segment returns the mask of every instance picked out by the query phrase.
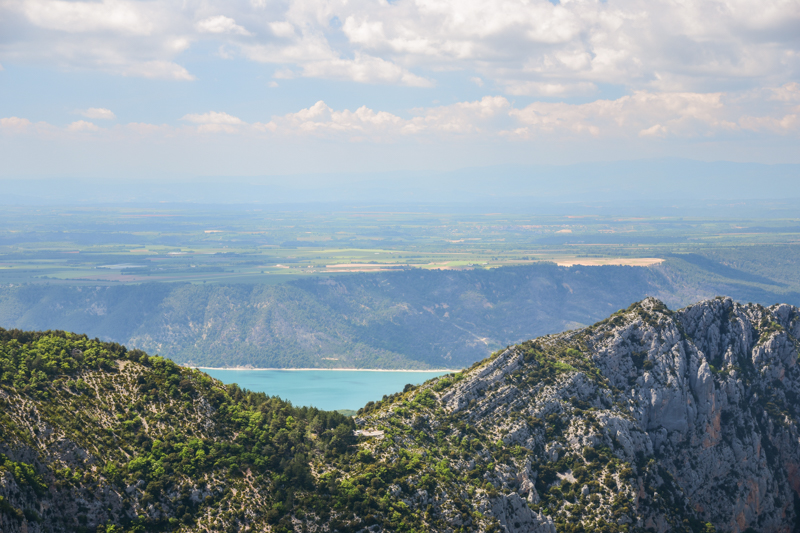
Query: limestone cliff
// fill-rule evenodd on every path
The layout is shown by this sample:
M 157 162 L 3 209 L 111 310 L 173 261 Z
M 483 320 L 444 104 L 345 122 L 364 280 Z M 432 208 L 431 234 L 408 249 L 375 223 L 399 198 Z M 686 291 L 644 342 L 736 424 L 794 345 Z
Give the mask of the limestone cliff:
M 496 519 L 496 525 L 507 532 L 614 530 L 703 530 L 709 523 L 719 531 L 794 531 L 798 524 L 800 479 L 800 369 L 797 364 L 800 312 L 792 306 L 741 305 L 720 297 L 672 313 L 659 300 L 647 299 L 589 328 L 540 338 L 508 349 L 467 372 L 431 383 L 414 394 L 435 393 L 436 405 L 425 414 L 408 414 L 406 421 L 426 434 L 414 439 L 449 442 L 441 458 L 470 493 L 464 502 L 484 517 L 478 521 L 469 512 L 453 512 L 448 508 L 460 483 L 445 486 L 430 516 L 467 524 Z M 413 445 L 403 437 L 402 403 L 368 413 L 357 423 L 391 432 L 394 444 L 377 450 Z

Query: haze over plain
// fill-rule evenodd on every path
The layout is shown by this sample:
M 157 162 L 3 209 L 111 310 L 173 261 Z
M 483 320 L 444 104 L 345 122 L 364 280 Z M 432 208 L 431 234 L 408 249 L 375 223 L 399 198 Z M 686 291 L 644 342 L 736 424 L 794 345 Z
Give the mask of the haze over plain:
M 596 1 L 398 2 L 339 1 L 231 2 L 4 0 L 0 5 L 0 124 L 2 177 L 84 177 L 107 178 L 264 176 L 306 173 L 401 172 L 378 182 L 402 180 L 404 171 L 450 171 L 467 167 L 564 163 L 670 157 L 767 163 L 797 163 L 800 9 L 798 1 L 774 0 L 763 2 L 700 0 L 688 3 L 629 0 Z

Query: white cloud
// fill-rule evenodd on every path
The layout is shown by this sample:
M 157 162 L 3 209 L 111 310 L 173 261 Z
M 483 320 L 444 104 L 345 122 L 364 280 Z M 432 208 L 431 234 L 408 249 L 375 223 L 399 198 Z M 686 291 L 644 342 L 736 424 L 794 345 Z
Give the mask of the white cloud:
M 91 119 L 111 120 L 116 119 L 116 116 L 111 110 L 103 108 L 90 108 L 79 112 L 84 116 Z
M 793 30 L 800 21 L 800 12 L 793 1 L 771 0 L 755 9 L 752 3 L 733 0 L 691 0 L 687 2 L 630 0 L 562 2 L 555 6 L 546 0 L 496 0 L 490 1 L 402 0 L 390 3 L 351 2 L 336 7 L 335 13 L 344 23 L 342 30 L 356 50 L 399 60 L 405 65 L 445 66 L 475 71 L 485 79 L 492 79 L 522 95 L 519 86 L 527 82 L 565 86 L 570 83 L 620 83 L 634 90 L 652 86 L 681 90 L 700 88 L 711 82 L 726 83 L 733 78 L 787 77 L 798 68 L 798 60 L 785 55 L 798 49 Z
M 96 125 L 90 122 L 81 120 L 72 123 L 67 126 L 67 130 L 71 132 L 94 131 L 98 131 L 100 128 Z
M 0 128 L 12 130 L 17 130 L 26 128 L 32 124 L 28 119 L 16 117 L 7 117 L 5 118 L 0 118 Z
M 272 132 L 274 133 L 277 129 L 277 124 L 273 121 L 267 123 L 263 123 L 257 122 L 252 125 L 254 129 L 259 132 Z
M 70 1 L 58 0 L 7 0 L 0 3 L 0 21 L 5 17 L 15 21 L 14 39 L 5 39 L 0 46 L 0 57 L 8 57 L 19 63 L 32 62 L 48 64 L 63 68 L 93 69 L 126 76 L 188 80 L 194 78 L 184 68 L 173 61 L 174 57 L 189 48 L 196 37 L 184 13 L 170 0 L 157 0 L 149 2 L 139 2 L 130 0 Z
M 541 96 L 554 97 L 581 95 L 586 95 L 596 92 L 597 87 L 594 83 L 588 82 L 566 83 L 534 82 L 535 81 L 510 81 L 505 83 L 507 93 L 513 95 Z
M 459 135 L 484 133 L 490 135 L 497 132 L 496 120 L 508 120 L 509 103 L 504 97 L 496 96 L 470 102 L 462 102 L 451 105 L 416 109 L 412 110 L 410 119 L 384 111 L 376 111 L 365 106 L 352 111 L 346 109 L 339 111 L 332 109 L 322 100 L 310 107 L 296 112 L 273 118 L 269 123 L 253 125 L 260 131 L 282 132 L 297 135 L 310 135 L 332 137 L 344 135 L 348 139 L 362 141 L 386 141 L 394 138 L 428 134 Z
M 722 93 L 663 93 L 638 91 L 631 95 L 612 100 L 601 99 L 581 104 L 570 104 L 562 102 L 535 102 L 523 107 L 515 107 L 503 96 L 485 97 L 479 100 L 412 110 L 407 118 L 395 114 L 363 107 L 356 110 L 334 110 L 322 101 L 306 109 L 273 118 L 270 122 L 254 125 L 257 130 L 291 134 L 333 137 L 343 135 L 348 139 L 385 141 L 392 138 L 435 135 L 447 137 L 469 135 L 489 138 L 501 136 L 522 139 L 593 139 L 728 138 L 732 135 L 742 135 L 744 131 L 764 131 L 778 135 L 791 135 L 800 131 L 800 111 L 790 106 L 780 105 L 772 109 L 770 114 L 755 116 L 748 113 L 748 101 L 758 100 L 757 95 L 729 95 Z
M 261 130 L 279 131 L 297 134 L 331 135 L 344 134 L 351 138 L 366 139 L 368 135 L 393 135 L 401 132 L 410 122 L 388 112 L 376 112 L 364 106 L 354 111 L 345 110 L 339 111 L 333 110 L 322 101 L 318 101 L 311 107 L 279 117 L 275 117 L 270 123 L 258 125 Z
M 598 100 L 584 104 L 569 104 L 558 102 L 535 102 L 521 109 L 514 109 L 510 113 L 523 126 L 514 132 L 519 135 L 532 136 L 540 133 L 570 135 L 581 134 L 610 137 L 637 135 L 644 137 L 675 135 L 693 137 L 734 130 L 738 127 L 733 116 L 734 110 L 728 109 L 723 102 L 723 93 L 655 93 L 639 91 L 631 95 L 612 100 Z
M 800 102 L 800 83 L 794 82 L 790 82 L 776 89 L 772 89 L 768 92 L 772 93 L 767 97 L 772 100 L 787 102 Z
M 740 124 L 743 129 L 751 130 L 756 132 L 765 131 L 781 134 L 789 133 L 800 129 L 800 116 L 796 112 L 780 117 L 763 116 L 759 117 L 745 116 L 740 119 Z
M 216 112 L 213 111 L 201 114 L 188 114 L 180 119 L 197 124 L 199 132 L 210 133 L 220 132 L 231 133 L 238 131 L 240 126 L 246 125 L 246 123 L 237 117 L 228 114 L 223 112 Z
M 90 2 L 55 0 L 24 0 L 10 4 L 24 13 L 32 24 L 40 28 L 72 33 L 81 33 L 107 31 L 138 35 L 151 35 L 159 26 L 158 20 L 163 4 L 157 3 L 153 6 L 144 6 L 135 2 L 120 0 L 104 0 L 100 2 Z
M 665 127 L 660 124 L 656 124 L 648 128 L 644 129 L 639 132 L 639 136 L 644 137 L 665 137 L 669 131 Z
M 241 26 L 237 25 L 235 19 L 222 15 L 219 15 L 210 17 L 198 22 L 196 26 L 201 33 L 226 34 L 235 34 L 247 36 L 251 35 L 251 33 Z
M 797 79 L 800 69 L 797 35 L 800 15 L 796 0 L 766 0 L 756 3 L 744 0 L 572 0 L 554 5 L 547 0 L 397 0 L 389 3 L 370 0 L 306 0 L 231 2 L 215 0 L 193 3 L 170 0 L 133 1 L 3 0 L 0 4 L 0 19 L 14 17 L 15 29 L 0 45 L 0 57 L 82 68 L 95 68 L 120 74 L 190 80 L 193 76 L 178 64 L 179 54 L 196 42 L 209 39 L 223 42 L 226 57 L 242 56 L 255 61 L 275 64 L 304 76 L 410 86 L 434 86 L 441 70 L 458 70 L 505 89 L 507 94 L 561 96 L 591 93 L 597 84 L 621 85 L 630 92 L 643 90 L 663 92 L 715 92 L 740 87 L 777 86 Z
M 351 42 L 361 44 L 373 48 L 386 44 L 386 38 L 383 27 L 383 22 L 379 21 L 373 21 L 359 17 L 360 20 L 351 15 L 346 18 L 342 29 Z
M 480 100 L 469 102 L 461 102 L 446 106 L 441 106 L 415 111 L 422 116 L 413 120 L 416 131 L 434 131 L 458 134 L 485 132 L 496 130 L 497 120 L 506 120 L 511 105 L 506 98 L 499 96 L 486 96 Z
M 303 65 L 303 75 L 310 77 L 350 80 L 363 83 L 380 83 L 395 84 L 416 87 L 430 87 L 434 85 L 431 81 L 416 75 L 393 63 L 379 58 L 357 53 L 354 59 L 331 59 L 310 62 Z
M 214 111 L 201 114 L 187 114 L 180 120 L 185 120 L 191 122 L 201 124 L 217 124 L 240 125 L 245 123 L 241 119 L 223 112 L 212 112 Z
M 278 22 L 270 22 L 268 26 L 273 34 L 277 37 L 282 38 L 292 38 L 296 36 L 295 29 L 291 23 L 284 21 Z
M 192 125 L 187 127 L 133 123 L 104 130 L 91 122 L 80 120 L 60 129 L 45 123 L 32 124 L 26 118 L 12 117 L 0 119 L 0 128 L 7 132 L 27 131 L 47 135 L 91 131 L 103 135 L 120 136 L 126 131 L 142 136 L 190 137 L 199 134 L 234 134 L 244 138 L 277 135 L 283 140 L 294 138 L 301 143 L 303 137 L 318 137 L 335 140 L 390 143 L 403 139 L 416 139 L 426 143 L 446 139 L 514 139 L 518 141 L 573 141 L 580 145 L 597 140 L 635 140 L 658 143 L 663 139 L 687 141 L 709 139 L 723 140 L 747 139 L 754 131 L 767 138 L 796 138 L 800 132 L 800 106 L 794 96 L 795 85 L 787 84 L 781 87 L 741 93 L 710 93 L 640 91 L 614 99 L 602 99 L 581 103 L 538 101 L 518 107 L 502 95 L 487 96 L 477 100 L 412 109 L 399 113 L 362 106 L 354 110 L 333 108 L 321 100 L 309 107 L 260 122 L 249 123 L 236 116 L 220 111 L 185 114 L 181 120 Z M 108 110 L 94 108 L 84 113 L 98 119 L 107 117 Z M 764 95 L 780 95 L 771 100 Z

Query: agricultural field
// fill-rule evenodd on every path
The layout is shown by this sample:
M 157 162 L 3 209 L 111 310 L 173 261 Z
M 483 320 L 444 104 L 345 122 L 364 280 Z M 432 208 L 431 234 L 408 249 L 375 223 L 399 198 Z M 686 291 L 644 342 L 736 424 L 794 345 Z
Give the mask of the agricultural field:
M 485 269 L 547 261 L 563 265 L 616 265 L 651 266 L 677 254 L 695 254 L 721 264 L 735 260 L 744 271 L 795 284 L 792 262 L 794 246 L 800 242 L 800 222 L 796 219 L 747 219 L 664 217 L 641 218 L 594 215 L 545 215 L 510 213 L 456 213 L 425 211 L 390 212 L 343 206 L 326 210 L 205 208 L 201 207 L 138 207 L 7 207 L 0 215 L 0 284 L 40 283 L 76 285 L 163 282 L 274 284 L 310 276 L 332 276 L 356 272 L 377 272 L 411 268 L 456 270 Z

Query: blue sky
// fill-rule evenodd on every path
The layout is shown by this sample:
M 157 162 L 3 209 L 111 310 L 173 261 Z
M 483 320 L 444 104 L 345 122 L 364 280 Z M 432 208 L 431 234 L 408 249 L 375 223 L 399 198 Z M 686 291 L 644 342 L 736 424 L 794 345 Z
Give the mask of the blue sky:
M 188 1 L 148 0 L 0 0 L 0 177 L 79 176 L 97 177 L 262 175 L 313 172 L 366 172 L 400 170 L 446 170 L 471 166 L 506 164 L 565 163 L 667 156 L 770 163 L 800 162 L 798 145 L 800 126 L 800 3 L 796 0 L 654 0 L 480 0 Z

